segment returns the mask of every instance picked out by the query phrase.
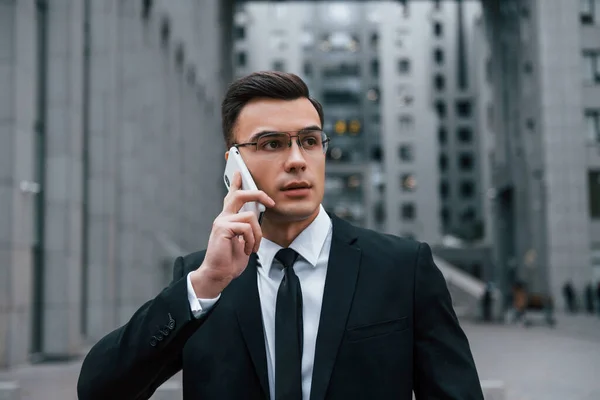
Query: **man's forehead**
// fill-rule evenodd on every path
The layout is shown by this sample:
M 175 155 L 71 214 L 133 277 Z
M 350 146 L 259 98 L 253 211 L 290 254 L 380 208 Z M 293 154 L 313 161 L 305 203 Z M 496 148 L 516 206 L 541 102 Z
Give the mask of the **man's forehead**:
M 295 131 L 304 129 L 308 127 L 320 126 L 320 118 L 315 108 L 308 98 L 300 98 L 293 100 L 263 99 L 257 99 L 250 102 L 244 106 L 238 117 L 235 131 L 237 139 L 240 142 L 251 137 L 259 132 L 268 131 Z

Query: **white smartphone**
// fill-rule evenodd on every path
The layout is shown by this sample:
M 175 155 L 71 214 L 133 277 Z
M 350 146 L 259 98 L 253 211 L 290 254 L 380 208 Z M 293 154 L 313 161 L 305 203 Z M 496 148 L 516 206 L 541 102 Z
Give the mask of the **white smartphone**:
M 233 180 L 234 174 L 237 170 L 240 172 L 242 180 L 242 190 L 258 190 L 258 189 L 247 167 L 243 160 L 239 151 L 236 147 L 231 147 L 229 151 L 224 174 L 224 182 L 227 189 L 229 190 L 230 185 Z M 245 211 L 253 211 L 259 220 L 260 222 L 261 213 L 265 212 L 265 207 L 263 204 L 256 202 L 247 202 L 240 210 L 240 212 Z

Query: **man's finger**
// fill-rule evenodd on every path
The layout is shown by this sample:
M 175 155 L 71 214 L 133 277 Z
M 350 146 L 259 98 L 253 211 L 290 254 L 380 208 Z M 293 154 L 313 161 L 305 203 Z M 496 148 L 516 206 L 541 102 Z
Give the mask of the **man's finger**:
M 273 207 L 275 204 L 274 200 L 271 198 L 264 192 L 260 190 L 238 190 L 228 194 L 225 202 L 223 211 L 231 213 L 237 213 L 242 208 L 245 203 L 252 202 L 257 202 L 262 204 L 267 207 Z

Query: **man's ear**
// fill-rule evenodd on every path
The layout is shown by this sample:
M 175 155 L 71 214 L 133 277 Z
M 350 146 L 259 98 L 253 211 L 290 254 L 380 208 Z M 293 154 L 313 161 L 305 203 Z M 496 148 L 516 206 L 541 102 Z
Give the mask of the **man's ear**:
M 229 151 L 226 151 L 224 157 L 227 162 L 228 159 Z

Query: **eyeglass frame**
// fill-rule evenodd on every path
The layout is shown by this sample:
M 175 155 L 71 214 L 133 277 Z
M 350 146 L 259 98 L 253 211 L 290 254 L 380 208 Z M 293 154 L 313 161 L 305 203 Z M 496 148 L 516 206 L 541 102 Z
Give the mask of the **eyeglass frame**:
M 300 141 L 300 137 L 299 133 L 304 132 L 316 131 L 320 131 L 325 137 L 321 144 L 323 154 L 325 154 L 327 150 L 328 144 L 332 139 L 320 128 L 316 129 L 309 128 L 311 129 L 301 129 L 297 131 L 278 131 L 264 132 L 256 138 L 256 142 L 234 143 L 233 142 L 233 146 L 239 149 L 240 147 L 255 146 L 255 151 L 259 152 L 258 151 L 258 141 L 265 136 L 273 135 L 278 134 L 284 134 L 289 137 L 288 148 L 292 148 L 292 138 L 296 138 L 296 143 L 300 149 L 306 151 L 302 145 Z M 296 133 L 296 135 L 292 135 L 291 133 Z

